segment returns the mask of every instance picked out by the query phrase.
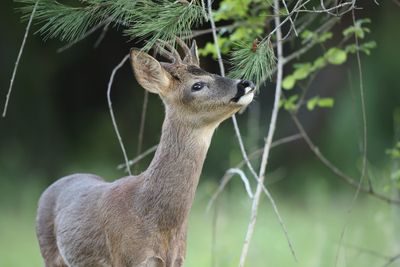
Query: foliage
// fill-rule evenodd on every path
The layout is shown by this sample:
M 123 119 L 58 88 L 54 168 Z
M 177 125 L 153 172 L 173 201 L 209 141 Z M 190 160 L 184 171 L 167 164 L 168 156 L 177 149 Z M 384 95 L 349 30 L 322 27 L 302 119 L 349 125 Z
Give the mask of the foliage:
M 63 41 L 71 41 L 81 38 L 90 28 L 109 20 L 110 23 L 119 24 L 127 22 L 131 16 L 136 2 L 132 1 L 124 0 L 109 1 L 95 0 L 79 1 L 77 6 L 63 4 L 53 0 L 39 0 L 34 19 L 42 25 L 38 31 L 43 35 L 45 39 L 52 38 L 58 38 Z M 14 0 L 17 2 L 24 4 L 20 9 L 25 19 L 29 16 L 37 0 Z
M 274 70 L 275 64 L 275 58 L 271 43 L 269 41 L 258 43 L 256 39 L 252 44 L 241 43 L 237 43 L 237 45 L 234 49 L 231 55 L 231 63 L 233 67 L 228 76 L 239 79 L 245 79 L 253 81 L 257 84 L 258 88 L 266 78 L 270 78 Z
M 190 37 L 192 27 L 197 26 L 202 23 L 204 14 L 202 7 L 193 3 L 183 3 L 176 1 L 172 2 L 168 0 L 161 1 L 161 3 L 153 1 L 142 0 L 137 2 L 131 18 L 131 26 L 124 32 L 132 38 L 138 38 L 142 40 L 147 40 L 146 51 L 154 45 L 156 41 L 160 39 L 170 43 L 174 44 L 176 36 L 182 39 L 187 39 Z
M 393 159 L 400 159 L 400 141 L 398 142 L 397 142 L 395 146 L 393 148 L 389 149 L 386 150 L 386 154 L 387 154 Z
M 293 64 L 294 71 L 283 79 L 282 88 L 288 90 L 292 90 L 301 80 L 311 79 L 316 72 L 321 70 L 329 64 L 334 65 L 342 65 L 347 61 L 348 55 L 361 51 L 368 55 L 370 54 L 371 49 L 376 48 L 376 43 L 373 41 L 363 43 L 358 46 L 355 44 L 349 44 L 344 47 L 341 45 L 331 47 L 326 50 L 324 45 L 325 42 L 333 37 L 333 33 L 330 31 L 325 31 L 320 33 L 309 30 L 306 30 L 301 33 L 302 44 L 312 43 L 321 45 L 325 51 L 322 56 L 318 57 L 311 62 L 306 62 Z M 354 26 L 350 26 L 342 31 L 345 41 L 354 35 L 362 39 L 365 37 L 365 34 L 370 32 L 370 30 L 362 25 L 371 21 L 368 19 L 363 19 L 361 20 L 357 20 Z M 313 111 L 316 107 L 325 108 L 331 108 L 334 104 L 334 99 L 327 97 L 314 96 L 305 101 L 306 106 L 309 111 Z M 287 110 L 295 110 L 301 103 L 297 102 L 300 98 L 296 93 L 289 98 L 281 100 L 281 106 Z
M 175 36 L 182 38 L 187 38 L 191 33 L 191 28 L 201 23 L 204 19 L 204 13 L 202 7 L 195 2 L 164 0 L 157 1 L 147 0 L 83 0 L 77 1 L 76 6 L 63 4 L 53 0 L 41 0 L 38 4 L 35 17 L 35 20 L 41 24 L 39 31 L 46 38 L 58 38 L 63 41 L 73 41 L 82 37 L 91 28 L 103 23 L 117 26 L 122 25 L 125 29 L 125 34 L 131 39 L 136 38 L 148 41 L 145 49 L 149 50 L 158 38 L 173 44 L 175 40 Z M 15 0 L 26 5 L 20 8 L 25 19 L 30 14 L 37 0 Z
M 234 21 L 234 25 L 223 26 L 218 34 L 218 39 L 223 40 L 221 46 L 221 52 L 224 56 L 228 54 L 233 50 L 240 50 L 241 47 L 251 45 L 255 39 L 262 37 L 266 33 L 265 28 L 265 23 L 270 13 L 270 8 L 271 4 L 267 1 L 253 0 L 241 0 L 237 1 L 233 0 L 222 0 L 218 9 L 214 13 L 215 22 L 225 23 L 229 21 Z M 211 55 L 216 59 L 217 56 L 215 48 L 212 42 L 206 44 L 205 48 L 199 50 L 199 53 L 204 56 Z M 247 54 L 250 56 L 249 61 L 251 61 L 251 55 Z

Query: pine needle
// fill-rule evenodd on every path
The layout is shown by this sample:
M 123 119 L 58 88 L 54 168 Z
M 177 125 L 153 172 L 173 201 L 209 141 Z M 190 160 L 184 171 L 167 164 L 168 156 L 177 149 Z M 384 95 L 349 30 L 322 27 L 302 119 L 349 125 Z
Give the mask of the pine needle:
M 276 65 L 276 61 L 273 49 L 270 44 L 269 40 L 259 43 L 255 42 L 249 44 L 241 42 L 236 44 L 236 47 L 231 54 L 231 63 L 233 67 L 228 75 L 233 78 L 244 79 L 252 81 L 259 87 L 266 78 L 270 78 Z
M 146 41 L 145 50 L 149 50 L 155 43 L 159 39 L 174 45 L 176 36 L 182 39 L 185 39 L 191 36 L 191 28 L 198 25 L 204 21 L 204 12 L 202 6 L 195 1 L 188 2 L 184 0 L 177 1 L 173 0 L 79 0 L 75 5 L 60 3 L 54 0 L 41 0 L 38 5 L 35 17 L 35 21 L 41 25 L 38 32 L 44 36 L 44 39 L 57 38 L 63 41 L 72 42 L 81 38 L 92 28 L 106 21 L 110 22 L 113 26 L 122 25 L 126 28 L 125 33 L 131 39 L 137 38 L 139 40 Z M 34 0 L 14 0 L 25 5 L 18 9 L 23 13 L 23 18 L 27 18 L 31 13 L 36 1 Z
M 63 4 L 53 0 L 41 0 L 38 5 L 35 17 L 36 22 L 43 25 L 39 28 L 38 32 L 44 36 L 44 39 L 54 38 L 58 38 L 62 41 L 70 42 L 81 38 L 90 28 L 107 20 L 111 21 L 115 24 L 119 24 L 129 20 L 134 8 L 136 1 L 128 0 L 116 0 L 112 1 L 96 0 L 81 0 L 79 6 L 74 6 Z M 14 0 L 25 5 L 19 8 L 23 15 L 23 19 L 27 17 L 32 11 L 35 1 L 33 0 Z
M 143 49 L 148 51 L 159 39 L 174 45 L 176 37 L 183 39 L 188 39 L 191 35 L 191 29 L 193 26 L 197 26 L 203 22 L 204 18 L 203 8 L 199 5 L 192 1 L 191 3 L 184 1 L 173 1 L 167 0 L 155 1 L 139 0 L 136 4 L 134 13 L 131 19 L 135 23 L 124 32 L 131 38 L 137 38 L 140 40 L 146 40 L 147 43 Z

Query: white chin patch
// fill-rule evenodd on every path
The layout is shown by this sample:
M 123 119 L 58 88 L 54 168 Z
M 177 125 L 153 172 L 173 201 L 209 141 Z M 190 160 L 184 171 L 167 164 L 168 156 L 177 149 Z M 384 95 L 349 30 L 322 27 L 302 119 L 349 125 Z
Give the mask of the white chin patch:
M 254 93 L 252 92 L 247 94 L 246 94 L 241 97 L 238 101 L 237 103 L 240 105 L 247 105 L 251 103 L 253 99 L 254 95 Z

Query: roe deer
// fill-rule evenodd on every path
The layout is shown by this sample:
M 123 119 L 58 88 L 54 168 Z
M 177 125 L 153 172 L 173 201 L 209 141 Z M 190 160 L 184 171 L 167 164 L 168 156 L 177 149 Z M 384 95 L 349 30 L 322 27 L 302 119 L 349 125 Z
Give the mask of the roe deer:
M 131 63 L 136 78 L 140 85 L 147 90 L 160 96 L 165 106 L 165 115 L 160 142 L 154 157 L 147 170 L 137 176 L 124 177 L 110 183 L 97 176 L 90 174 L 74 174 L 58 180 L 45 191 L 40 198 L 37 217 L 37 233 L 41 251 L 46 267 L 94 267 L 99 266 L 128 267 L 174 267 L 183 266 L 185 256 L 188 215 L 191 208 L 202 167 L 214 131 L 219 124 L 252 101 L 255 87 L 251 81 L 228 79 L 200 69 L 196 43 L 190 48 L 180 40 L 176 40 L 186 54 L 183 59 L 171 45 L 165 43 L 165 48 L 159 47 L 159 53 L 173 63 L 161 63 L 147 53 L 137 50 L 131 50 Z

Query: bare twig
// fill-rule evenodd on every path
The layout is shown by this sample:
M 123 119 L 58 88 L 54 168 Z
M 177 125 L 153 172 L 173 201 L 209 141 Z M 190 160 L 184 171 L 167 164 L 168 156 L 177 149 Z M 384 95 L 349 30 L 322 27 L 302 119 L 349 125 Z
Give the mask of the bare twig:
M 130 176 L 131 174 L 132 176 L 131 171 L 129 165 L 128 159 L 124 145 L 118 129 L 113 110 L 112 106 L 111 95 L 111 90 L 114 77 L 116 73 L 124 64 L 128 59 L 129 58 L 129 54 L 125 56 L 124 57 L 121 61 L 113 70 L 108 84 L 107 95 L 107 99 L 110 113 L 114 129 L 118 139 L 122 151 L 126 166 L 126 170 Z
M 146 157 L 152 153 L 157 150 L 158 145 L 154 145 L 133 159 L 128 161 L 128 165 L 131 166 L 139 162 Z M 117 166 L 117 169 L 122 169 L 127 167 L 126 163 L 122 163 Z
M 293 112 L 289 112 L 294 122 L 310 149 L 324 165 L 345 182 L 354 187 L 357 188 L 359 183 L 355 181 L 352 177 L 348 175 L 343 172 L 326 158 L 319 149 L 313 142 L 308 135 L 303 126 L 297 117 Z M 375 197 L 387 203 L 392 204 L 400 205 L 400 199 L 394 199 L 386 196 L 368 188 L 362 187 L 361 186 L 360 191 L 366 193 Z
M 83 40 L 92 34 L 105 25 L 107 25 L 112 21 L 109 19 L 107 19 L 97 25 L 93 27 L 87 31 L 79 38 L 57 49 L 57 53 L 61 53 L 70 48 L 79 42 Z M 95 47 L 97 46 L 95 43 Z
M 35 13 L 39 2 L 39 0 L 37 0 L 35 4 L 31 14 L 26 28 L 25 31 L 24 37 L 22 42 L 21 45 L 14 68 L 10 82 L 8 92 L 6 96 L 6 98 L 3 110 L 2 117 L 5 117 L 6 115 L 7 110 L 9 101 L 13 86 L 16 74 L 19 64 L 25 45 L 29 32 L 34 16 Z
M 112 22 L 108 23 L 104 26 L 102 31 L 100 35 L 96 41 L 94 45 L 94 48 L 97 48 L 103 40 L 105 37 L 109 29 L 109 27 L 111 23 Z
M 396 261 L 400 259 L 400 254 L 398 254 L 394 256 L 389 259 L 382 267 L 387 267 L 389 266 Z
M 388 256 L 373 250 L 361 247 L 351 244 L 346 243 L 342 245 L 348 248 L 353 249 L 361 253 L 367 254 L 375 257 L 378 258 L 386 260 L 391 259 Z
M 302 55 L 308 51 L 318 43 L 316 40 L 312 40 L 309 42 L 304 46 L 295 52 L 289 55 L 284 58 L 284 64 L 286 64 L 296 58 L 298 58 Z M 327 21 L 316 30 L 314 31 L 317 33 L 323 32 L 333 27 L 333 26 L 339 19 L 335 17 L 333 17 Z
M 258 179 L 259 179 L 251 210 L 251 216 L 246 235 L 243 246 L 239 264 L 239 267 L 244 267 L 250 244 L 254 231 L 257 218 L 259 205 L 262 192 L 264 191 L 271 202 L 272 205 L 286 236 L 291 251 L 296 261 L 297 261 L 296 255 L 287 233 L 286 228 L 280 216 L 274 201 L 268 190 L 263 185 L 265 173 L 272 141 L 274 135 L 279 108 L 279 104 L 281 96 L 281 86 L 283 74 L 283 60 L 282 35 L 280 25 L 280 17 L 276 15 L 275 19 L 277 42 L 277 78 L 274 105 L 271 117 L 268 134 L 266 140 Z M 274 11 L 277 15 L 279 11 L 279 0 L 274 0 Z
M 213 38 L 217 55 L 218 62 L 220 70 L 221 76 L 225 76 L 225 69 L 222 58 L 220 49 L 218 43 L 218 39 L 216 27 L 215 22 L 213 18 L 212 11 L 212 1 L 210 0 L 208 0 L 208 11 L 209 19 L 211 26 Z
M 287 35 L 289 35 L 291 31 L 292 28 L 294 32 L 297 37 L 298 35 L 295 24 L 292 18 L 290 17 L 292 16 L 289 16 L 290 24 L 291 22 L 291 27 Z M 285 0 L 282 0 L 284 6 L 287 13 L 289 13 L 289 11 L 286 3 Z M 298 14 L 297 12 L 296 15 Z M 285 39 L 287 38 L 282 38 Z
M 220 185 L 216 191 L 210 199 L 207 206 L 206 211 L 208 212 L 215 201 L 222 192 L 227 184 L 231 179 L 233 175 L 233 173 L 227 171 L 234 169 L 239 169 L 243 167 L 247 162 L 250 159 L 263 154 L 264 148 L 262 148 L 252 152 L 252 153 L 248 155 L 247 160 L 243 160 L 240 162 L 234 167 L 225 172 L 224 176 L 221 179 Z M 271 143 L 271 149 L 280 145 L 301 139 L 303 137 L 299 134 L 295 134 L 290 136 L 279 139 Z
M 360 92 L 361 107 L 362 115 L 363 132 L 362 159 L 362 165 L 361 176 L 358 183 L 354 196 L 349 207 L 347 217 L 343 226 L 340 237 L 339 242 L 338 249 L 336 255 L 336 259 L 335 266 L 337 266 L 338 261 L 342 242 L 350 219 L 350 215 L 352 211 L 361 188 L 366 175 L 367 165 L 367 127 L 365 106 L 364 97 L 363 75 L 362 71 L 360 54 L 358 49 L 356 53 L 359 74 Z M 352 9 L 352 17 L 354 26 L 356 26 L 355 13 Z M 370 192 L 373 189 L 371 181 L 368 176 L 368 184 Z M 354 35 L 357 48 L 359 44 L 357 35 L 355 33 Z
M 261 188 L 262 192 L 264 192 L 267 196 L 270 201 L 274 211 L 283 230 L 288 242 L 290 248 L 295 258 L 295 254 L 285 226 L 274 201 L 272 197 L 268 191 L 265 187 L 264 184 L 259 182 L 260 178 L 257 175 L 248 159 L 247 154 L 244 148 L 243 141 L 240 134 L 235 115 L 233 114 L 232 119 L 234 125 L 235 131 L 241 150 L 243 156 L 247 165 L 252 173 L 254 177 L 258 182 L 258 184 Z M 218 43 L 218 38 L 215 23 L 212 16 L 212 5 L 211 0 L 208 0 L 208 8 L 209 18 L 211 26 L 215 47 L 217 54 L 218 61 L 220 69 L 221 75 L 225 77 L 225 70 Z M 277 15 L 276 18 L 280 18 Z M 281 41 L 282 38 L 278 39 Z
M 146 117 L 148 102 L 148 92 L 149 91 L 145 90 L 144 94 L 142 110 L 141 117 L 139 132 L 138 136 L 138 140 L 137 155 L 139 156 L 141 152 L 143 143 L 144 132 Z
M 244 172 L 240 169 L 236 168 L 232 168 L 227 171 L 228 174 L 238 174 L 242 181 L 245 187 L 247 193 L 250 199 L 254 198 L 253 197 L 253 192 L 252 192 L 250 184 L 248 179 Z
M 234 125 L 235 134 L 237 138 L 242 155 L 243 158 L 248 168 L 252 174 L 254 178 L 258 181 L 258 176 L 251 163 L 249 160 L 247 153 L 244 146 L 243 140 L 241 135 L 239 126 L 238 125 L 237 120 L 235 115 L 232 116 L 233 127 Z
M 361 178 L 360 181 L 359 186 L 360 188 L 364 179 L 365 179 L 367 167 L 367 121 L 366 117 L 365 98 L 365 93 L 363 81 L 363 75 L 361 63 L 361 59 L 359 50 L 357 50 L 356 53 L 357 61 L 359 76 L 360 90 L 361 110 L 362 114 L 363 132 L 363 146 L 362 151 L 363 155 L 362 166 Z M 354 26 L 356 26 L 355 12 L 352 9 L 352 17 Z M 371 180 L 368 175 L 368 185 L 371 191 L 373 189 Z M 355 35 L 354 33 L 355 43 L 358 48 L 359 44 L 359 41 L 356 33 Z M 355 194 L 354 199 L 358 198 Z M 358 195 L 359 189 L 359 188 L 358 188 L 357 193 Z

